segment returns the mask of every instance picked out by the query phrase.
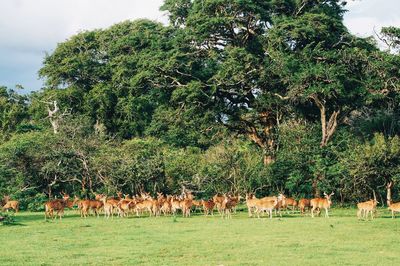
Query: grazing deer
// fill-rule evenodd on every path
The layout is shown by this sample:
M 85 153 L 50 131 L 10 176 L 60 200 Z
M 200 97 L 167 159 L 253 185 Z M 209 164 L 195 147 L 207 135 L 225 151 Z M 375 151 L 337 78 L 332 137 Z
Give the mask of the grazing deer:
M 4 206 L 2 208 L 3 212 L 4 210 L 9 211 L 7 210 L 12 209 L 16 212 L 14 213 L 18 213 L 19 209 L 19 201 L 10 200 L 10 198 L 9 196 L 5 196 L 4 199 Z
M 295 212 L 295 208 L 298 206 L 298 202 L 295 199 L 291 198 L 286 198 L 285 201 L 285 205 L 283 206 L 286 210 L 287 209 L 290 207 L 293 207 L 291 208 L 293 213 Z
M 371 221 L 374 217 L 373 214 L 376 210 L 376 207 L 379 202 L 378 202 L 376 198 L 375 191 L 373 191 L 374 199 L 369 200 L 369 201 L 358 203 L 357 206 L 358 209 L 357 214 L 358 219 L 364 218 L 368 219 L 368 214 L 371 213 Z
M 107 196 L 103 195 L 100 198 L 103 204 L 104 214 L 104 218 L 105 218 L 109 219 L 111 215 L 111 218 L 113 218 L 113 208 L 114 208 L 113 204 L 107 201 Z
M 260 213 L 266 211 L 268 214 L 270 219 L 272 219 L 272 212 L 276 207 L 278 203 L 278 198 L 276 197 L 268 198 L 270 197 L 263 199 L 261 199 L 257 200 L 255 204 L 256 214 L 257 212 L 257 217 L 260 218 Z
M 314 217 L 314 211 L 315 209 L 319 209 L 319 214 L 321 210 L 323 207 L 325 210 L 325 217 L 329 218 L 329 214 L 328 211 L 332 203 L 331 198 L 332 195 L 334 195 L 333 191 L 330 195 L 327 195 L 324 191 L 324 198 L 315 198 L 310 201 L 310 204 L 312 208 L 311 213 L 313 219 Z
M 310 209 L 310 199 L 308 199 L 302 198 L 304 199 L 300 199 L 298 203 L 298 206 L 302 215 L 305 213 L 305 209 L 307 208 Z
M 213 210 L 215 205 L 214 201 L 210 199 L 211 200 L 201 200 L 201 203 L 203 207 L 204 215 L 207 216 L 210 214 L 213 216 Z
M 194 207 L 194 208 L 195 213 L 197 209 L 198 210 L 201 212 L 202 202 L 201 200 L 192 200 L 192 207 Z
M 72 207 L 75 203 L 75 201 L 71 203 L 69 200 L 69 195 L 62 193 L 63 197 L 62 199 L 56 199 L 45 203 L 45 220 L 47 220 L 47 217 L 55 219 L 58 215 L 60 220 L 61 220 L 64 213 L 64 208 L 67 207 Z M 56 216 L 54 216 L 54 211 L 56 211 Z

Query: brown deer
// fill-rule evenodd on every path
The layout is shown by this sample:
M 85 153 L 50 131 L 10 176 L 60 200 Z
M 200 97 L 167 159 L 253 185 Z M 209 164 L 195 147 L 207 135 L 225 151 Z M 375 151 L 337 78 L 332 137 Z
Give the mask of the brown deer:
M 310 204 L 312 208 L 311 213 L 313 219 L 314 217 L 314 211 L 315 209 L 319 209 L 319 214 L 321 210 L 323 207 L 325 210 L 325 217 L 329 218 L 329 214 L 328 211 L 332 203 L 331 198 L 332 195 L 334 195 L 333 191 L 330 195 L 327 195 L 324 191 L 324 198 L 315 198 L 310 201 Z
M 181 202 L 184 200 L 182 199 L 181 198 L 177 196 L 173 196 L 170 201 L 171 209 L 172 214 L 175 215 L 177 211 L 177 210 L 182 209 L 181 204 Z
M 60 220 L 61 220 L 64 213 L 64 208 L 67 207 L 72 207 L 75 203 L 75 199 L 73 202 L 69 201 L 69 197 L 70 198 L 68 194 L 62 193 L 63 197 L 62 199 L 57 199 L 49 201 L 45 203 L 45 220 L 47 220 L 47 217 L 55 219 L 58 215 Z M 56 216 L 54 216 L 54 211 L 56 211 Z
M 258 219 L 259 217 L 260 219 L 260 213 L 266 211 L 268 214 L 270 219 L 272 219 L 272 212 L 276 207 L 278 203 L 278 199 L 280 199 L 276 197 L 272 198 L 267 197 L 269 198 L 261 199 L 259 199 L 259 200 L 255 202 L 255 207 Z
M 133 201 L 131 199 L 127 199 L 123 198 L 125 199 L 121 199 L 117 205 L 117 208 L 119 217 L 126 217 L 128 214 L 131 208 L 130 207 L 131 204 L 133 204 Z
M 256 208 L 256 203 L 257 203 L 259 199 L 258 199 L 252 194 L 246 193 L 246 204 L 248 209 L 248 213 L 249 217 L 252 217 L 254 212 Z
M 392 216 L 393 220 L 395 218 L 395 214 L 396 212 L 400 212 L 400 202 L 394 203 L 392 202 L 391 191 L 392 188 L 394 184 L 393 181 L 391 181 L 387 184 L 386 189 L 387 187 L 387 202 L 388 208 L 391 212 L 392 214 Z
M 286 198 L 285 201 L 285 205 L 283 206 L 285 209 L 289 209 L 287 208 L 291 207 L 293 213 L 294 213 L 297 206 L 298 206 L 298 202 L 295 199 L 291 198 Z
M 139 198 L 141 199 L 137 199 L 135 207 L 136 215 L 139 216 L 140 216 L 139 213 L 142 214 L 145 210 L 149 212 L 151 217 L 153 211 L 153 199 L 145 199 Z
M 376 198 L 375 191 L 373 191 L 374 199 L 372 199 L 368 201 L 362 202 L 357 204 L 358 212 L 357 210 L 357 215 L 358 219 L 360 219 L 364 218 L 368 219 L 368 216 L 370 212 L 371 214 L 371 221 L 374 217 L 373 214 L 376 210 L 376 207 L 379 202 L 378 202 Z
M 3 211 L 9 211 L 7 210 L 12 209 L 16 212 L 14 213 L 18 213 L 19 209 L 19 201 L 12 200 L 11 201 L 9 196 L 5 196 L 4 199 L 4 206 L 2 208 Z
M 109 219 L 111 215 L 111 218 L 113 218 L 113 204 L 107 201 L 107 196 L 105 195 L 101 195 L 100 200 L 101 200 L 103 204 L 104 214 L 104 218 L 105 218 Z
M 220 208 L 221 212 L 221 217 L 224 218 L 232 218 L 231 215 L 232 209 L 236 206 L 237 202 L 237 200 L 232 198 L 233 197 L 227 196 L 224 193 L 224 199 L 222 203 Z
M 189 191 L 187 194 L 186 192 L 184 198 L 181 202 L 182 213 L 183 217 L 190 217 L 191 209 L 191 208 L 193 204 L 193 196 Z
M 398 203 L 390 203 L 389 207 L 388 208 L 391 212 L 392 213 L 392 217 L 393 219 L 395 218 L 395 214 L 396 212 L 400 212 L 400 202 L 396 202 Z
M 214 201 L 210 199 L 211 200 L 201 200 L 201 203 L 203 207 L 204 215 L 207 216 L 210 214 L 213 216 L 213 210 L 215 205 Z
M 305 212 L 305 208 L 310 209 L 310 199 L 307 199 L 303 198 L 298 201 L 298 206 L 300 210 L 300 214 L 301 212 L 302 216 Z
M 165 216 L 171 213 L 171 201 L 172 197 L 171 195 L 167 195 L 166 199 L 164 201 L 161 206 L 161 211 Z
M 225 197 L 220 195 L 218 192 L 217 194 L 213 196 L 213 200 L 215 204 L 216 209 L 218 210 L 219 214 L 222 214 L 222 208 L 221 210 L 223 202 L 225 199 Z

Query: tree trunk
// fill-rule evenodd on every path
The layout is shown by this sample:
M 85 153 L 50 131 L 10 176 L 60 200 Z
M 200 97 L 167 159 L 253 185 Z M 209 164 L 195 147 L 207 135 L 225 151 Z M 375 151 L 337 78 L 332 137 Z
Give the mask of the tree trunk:
M 248 126 L 247 133 L 248 137 L 255 143 L 263 150 L 263 159 L 264 165 L 268 166 L 268 165 L 272 164 L 275 160 L 275 142 L 273 134 L 273 130 L 276 124 L 276 120 L 274 120 L 268 112 L 264 112 L 260 114 L 260 120 L 263 124 L 263 128 L 261 133 L 258 132 L 255 126 Z
M 312 187 L 314 193 L 314 197 L 319 198 L 321 194 L 321 193 L 320 189 L 318 185 L 321 180 L 322 180 L 322 176 L 320 175 L 319 175 L 313 180 Z
M 393 186 L 393 182 L 391 181 L 387 184 L 386 189 L 387 187 L 387 205 L 390 206 L 392 202 L 391 190 Z
M 316 95 L 314 95 L 310 98 L 313 99 L 320 111 L 321 121 L 322 138 L 321 139 L 320 147 L 325 147 L 335 132 L 337 128 L 338 124 L 337 120 L 340 113 L 340 110 L 334 111 L 329 118 L 329 120 L 327 123 L 327 117 L 326 110 L 325 101 L 321 101 Z

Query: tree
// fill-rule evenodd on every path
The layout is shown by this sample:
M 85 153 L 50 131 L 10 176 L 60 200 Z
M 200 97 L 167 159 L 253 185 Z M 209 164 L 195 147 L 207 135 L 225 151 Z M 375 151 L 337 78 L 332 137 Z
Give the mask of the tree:
M 0 86 L 0 139 L 4 140 L 9 138 L 12 133 L 16 131 L 21 127 L 27 122 L 29 118 L 28 109 L 28 96 L 21 95 L 12 90 L 10 90 L 5 87 Z

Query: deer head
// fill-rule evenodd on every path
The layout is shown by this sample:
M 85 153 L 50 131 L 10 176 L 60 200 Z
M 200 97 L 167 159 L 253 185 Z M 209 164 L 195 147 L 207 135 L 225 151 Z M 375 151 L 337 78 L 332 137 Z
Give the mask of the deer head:
M 333 192 L 330 194 L 329 195 L 324 192 L 324 196 L 327 200 L 329 204 L 333 203 L 331 201 L 331 196 L 334 195 L 334 192 Z

